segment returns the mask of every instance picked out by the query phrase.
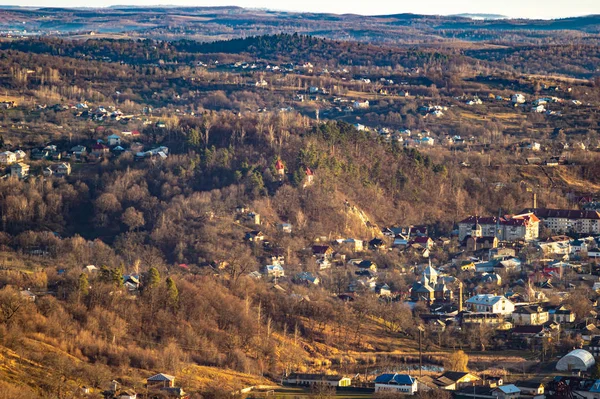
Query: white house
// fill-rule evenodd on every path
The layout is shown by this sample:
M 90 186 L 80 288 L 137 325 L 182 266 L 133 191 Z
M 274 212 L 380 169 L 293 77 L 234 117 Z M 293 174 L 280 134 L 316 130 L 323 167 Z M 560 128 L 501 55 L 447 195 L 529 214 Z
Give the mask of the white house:
M 14 153 L 16 157 L 17 161 L 20 161 L 26 158 L 26 154 L 23 150 L 19 149 L 15 151 L 14 152 Z
M 10 165 L 18 161 L 15 153 L 9 151 L 5 151 L 0 153 L 0 164 L 5 165 Z
M 115 134 L 113 134 L 107 137 L 107 141 L 109 146 L 116 146 L 121 145 L 121 137 Z
M 480 294 L 472 297 L 467 300 L 466 303 L 472 311 L 505 315 L 511 315 L 515 309 L 515 305 L 509 300 L 503 296 L 490 294 Z
M 369 101 L 367 100 L 362 101 L 358 100 L 353 102 L 353 108 L 358 109 L 365 109 L 369 108 Z
M 512 95 L 511 99 L 514 104 L 521 104 L 525 103 L 525 95 L 518 93 Z
M 265 272 L 268 276 L 277 278 L 285 276 L 284 267 L 279 264 L 275 264 L 273 265 L 267 265 L 265 268 Z
M 547 112 L 544 106 L 545 105 L 538 105 L 533 107 L 532 108 L 532 112 L 539 113 Z
M 513 324 L 518 325 L 542 325 L 548 322 L 549 318 L 549 314 L 548 311 L 537 305 L 531 305 L 527 306 L 522 306 L 518 307 L 514 310 L 512 314 L 512 318 Z
M 11 176 L 13 177 L 17 177 L 21 179 L 25 178 L 29 173 L 30 166 L 27 164 L 19 162 L 15 164 L 11 165 Z
M 421 145 L 433 146 L 435 140 L 433 138 L 429 137 L 425 137 L 421 139 Z
M 413 395 L 418 391 L 418 384 L 416 379 L 406 374 L 389 374 L 383 374 L 378 376 L 375 380 L 375 392 L 388 392 L 401 393 Z
M 539 151 L 541 150 L 541 146 L 540 143 L 536 142 L 532 142 L 526 147 L 529 149 L 533 151 Z

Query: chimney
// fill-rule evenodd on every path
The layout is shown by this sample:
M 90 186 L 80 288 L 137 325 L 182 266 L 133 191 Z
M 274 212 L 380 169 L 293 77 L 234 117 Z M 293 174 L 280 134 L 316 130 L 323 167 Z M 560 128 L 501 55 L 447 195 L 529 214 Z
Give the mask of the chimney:
M 533 208 L 536 209 L 537 207 L 537 193 L 533 193 Z

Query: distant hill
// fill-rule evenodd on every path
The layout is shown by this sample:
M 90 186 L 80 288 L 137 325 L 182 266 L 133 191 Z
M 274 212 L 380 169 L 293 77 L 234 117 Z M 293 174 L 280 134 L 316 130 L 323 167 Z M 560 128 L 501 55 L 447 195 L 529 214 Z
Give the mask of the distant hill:
M 184 39 L 208 42 L 282 33 L 292 34 L 296 33 L 336 40 L 395 45 L 434 45 L 447 44 L 455 47 L 457 43 L 510 42 L 522 45 L 590 43 L 600 42 L 600 16 L 596 15 L 550 20 L 510 19 L 505 16 L 496 14 L 468 13 L 447 16 L 404 13 L 388 15 L 375 15 L 299 13 L 228 6 L 223 7 L 141 6 L 117 5 L 107 8 L 58 8 L 0 7 L 0 33 L 13 35 L 17 32 L 27 30 L 27 35 L 52 36 L 76 36 L 88 32 L 111 35 L 122 39 L 122 34 L 129 38 L 146 38 L 164 40 Z M 565 31 L 574 32 L 565 36 Z
M 503 15 L 495 14 L 487 14 L 467 13 L 463 13 L 461 14 L 452 15 L 450 16 L 455 16 L 463 18 L 467 18 L 477 20 L 494 20 L 505 19 L 509 19 L 509 17 Z

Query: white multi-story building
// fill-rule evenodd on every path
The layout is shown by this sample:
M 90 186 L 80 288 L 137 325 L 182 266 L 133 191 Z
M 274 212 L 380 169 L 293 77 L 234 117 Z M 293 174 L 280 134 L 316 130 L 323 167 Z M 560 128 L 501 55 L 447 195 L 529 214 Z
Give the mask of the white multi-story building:
M 539 219 L 532 213 L 521 213 L 523 214 L 500 217 L 486 217 L 470 216 L 459 223 L 459 240 L 462 241 L 469 236 L 474 237 L 496 237 L 500 241 L 519 241 L 517 240 L 531 241 L 537 239 L 539 235 Z
M 544 226 L 556 234 L 567 233 L 572 232 L 578 234 L 600 234 L 600 212 L 593 210 L 579 210 L 557 209 L 535 208 L 526 210 L 536 215 L 541 221 Z

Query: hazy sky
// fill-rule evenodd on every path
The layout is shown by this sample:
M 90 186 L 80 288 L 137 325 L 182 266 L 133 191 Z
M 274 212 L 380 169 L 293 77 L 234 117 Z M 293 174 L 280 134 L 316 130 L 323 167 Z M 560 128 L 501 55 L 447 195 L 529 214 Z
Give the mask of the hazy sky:
M 119 4 L 138 5 L 158 5 L 162 4 L 195 6 L 236 5 L 245 7 L 266 8 L 280 10 L 343 13 L 354 13 L 368 15 L 402 13 L 406 12 L 428 14 L 485 13 L 501 14 L 512 17 L 541 18 L 554 18 L 595 14 L 600 14 L 600 0 L 442 0 L 377 0 L 373 1 L 355 0 L 298 0 L 294 1 L 286 0 L 177 0 L 170 2 L 163 0 L 96 0 L 92 2 L 83 2 L 76 0 L 0 0 L 1 4 L 14 5 L 93 7 Z

